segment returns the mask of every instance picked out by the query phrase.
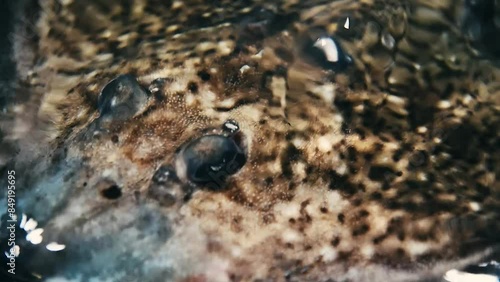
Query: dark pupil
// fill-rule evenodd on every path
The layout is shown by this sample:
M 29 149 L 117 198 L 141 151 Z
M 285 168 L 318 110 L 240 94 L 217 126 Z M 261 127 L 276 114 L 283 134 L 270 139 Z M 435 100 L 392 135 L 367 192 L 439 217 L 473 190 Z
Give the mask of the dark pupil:
M 245 158 L 239 147 L 235 143 L 232 139 L 223 136 L 213 135 L 208 135 L 195 140 L 187 147 L 184 153 L 184 158 L 187 164 L 188 174 L 189 179 L 196 183 L 202 184 L 215 181 L 222 181 L 228 176 L 233 174 L 243 166 Z
M 224 172 L 227 166 L 232 160 L 237 152 L 236 153 L 236 148 L 232 148 L 231 144 L 225 144 L 225 141 L 224 144 L 220 144 L 221 146 L 215 150 L 221 150 L 218 152 L 214 151 L 209 157 L 208 155 L 204 161 L 203 159 L 203 164 L 198 168 L 195 174 L 197 179 L 203 180 L 210 181 L 213 176 L 219 172 Z M 221 155 L 220 151 L 224 151 Z

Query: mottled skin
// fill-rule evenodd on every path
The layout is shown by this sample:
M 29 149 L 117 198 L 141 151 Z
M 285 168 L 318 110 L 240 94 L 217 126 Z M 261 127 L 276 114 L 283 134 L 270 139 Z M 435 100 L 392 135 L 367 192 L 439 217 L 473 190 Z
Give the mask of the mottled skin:
M 66 245 L 64 252 L 50 253 L 42 247 L 34 248 L 22 261 L 25 272 L 52 281 L 414 281 L 439 279 L 446 270 L 482 260 L 498 247 L 500 227 L 499 143 L 500 109 L 499 70 L 485 60 L 477 58 L 457 26 L 462 10 L 460 1 L 423 1 L 415 2 L 383 0 L 347 1 L 220 1 L 208 7 L 200 1 L 127 1 L 121 6 L 112 1 L 40 1 L 41 13 L 30 13 L 16 33 L 19 101 L 11 107 L 2 128 L 18 152 L 5 168 L 17 170 L 19 210 L 35 218 L 44 229 L 42 245 L 53 240 Z M 177 161 L 179 147 L 208 132 L 220 135 L 222 123 L 230 119 L 237 121 L 248 160 L 218 191 L 191 183 Z M 100 120 L 97 102 L 99 93 L 109 81 L 122 74 L 132 74 L 151 95 L 146 106 L 127 120 Z M 327 70 L 301 51 L 301 45 L 319 32 L 333 34 L 355 63 L 343 72 Z M 157 169 L 164 164 L 173 166 L 178 177 L 159 187 L 152 179 Z M 174 201 L 162 199 L 161 188 L 175 191 Z M 106 198 L 104 190 L 119 189 L 122 195 Z M 350 20 L 350 29 L 343 28 L 347 16 Z M 257 16 L 258 6 L 268 9 Z

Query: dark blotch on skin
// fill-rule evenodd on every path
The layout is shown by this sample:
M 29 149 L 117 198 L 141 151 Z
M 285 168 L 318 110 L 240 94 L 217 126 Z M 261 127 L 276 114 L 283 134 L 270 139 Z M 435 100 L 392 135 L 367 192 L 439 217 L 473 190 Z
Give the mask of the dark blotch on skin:
M 208 187 L 215 190 L 222 189 L 225 179 L 229 176 L 237 172 L 246 162 L 246 157 L 243 151 L 232 138 L 218 135 L 206 135 L 190 142 L 181 152 L 181 156 L 186 166 L 188 179 L 197 184 L 207 184 Z
M 293 175 L 292 164 L 300 159 L 301 155 L 302 155 L 301 151 L 291 144 L 289 144 L 285 152 L 281 158 L 281 162 L 282 174 L 288 179 L 292 179 Z
M 345 196 L 350 197 L 357 193 L 358 189 L 358 188 L 354 186 L 351 182 L 349 182 L 348 176 L 339 174 L 335 171 L 331 170 L 328 175 L 330 180 L 329 189 L 334 190 L 338 190 Z
M 101 117 L 110 117 L 116 120 L 124 120 L 132 117 L 139 112 L 147 105 L 148 95 L 147 91 L 140 86 L 137 81 L 132 75 L 127 74 L 125 75 L 121 75 L 109 82 L 102 90 L 98 98 L 98 109 Z
M 196 74 L 200 77 L 201 80 L 207 82 L 205 81 L 209 81 L 211 79 L 211 75 L 206 71 L 200 71 Z
M 240 23 L 239 32 L 240 36 L 239 41 L 240 44 L 247 42 L 255 43 L 255 41 L 263 40 L 265 37 L 273 35 L 287 28 L 289 24 L 299 18 L 297 13 L 284 14 L 278 13 L 270 9 L 260 8 L 256 8 L 245 17 L 244 17 Z
M 110 200 L 115 200 L 121 197 L 122 196 L 122 192 L 120 186 L 113 180 L 106 178 L 102 178 L 104 179 L 99 180 L 94 186 L 102 197 L 103 197 Z
M 340 241 L 340 237 L 336 236 L 338 237 L 335 237 L 333 240 L 332 238 L 331 244 L 333 247 L 337 247 L 339 245 Z
M 396 176 L 397 175 L 395 171 L 388 167 L 382 166 L 373 166 L 370 168 L 369 175 L 368 173 L 369 178 L 375 181 L 386 181 L 391 182 Z
M 112 200 L 114 200 L 120 198 L 122 194 L 120 187 L 117 186 L 117 185 L 113 185 L 101 190 L 101 195 L 106 198 Z
M 339 213 L 341 214 L 338 214 L 337 219 L 338 217 L 339 222 L 343 224 L 345 221 L 345 215 L 343 213 Z
M 188 90 L 192 93 L 198 93 L 198 84 L 197 86 L 196 82 L 189 82 L 188 86 Z
M 370 229 L 368 225 L 366 224 L 362 224 L 361 226 L 357 227 L 352 231 L 352 235 L 354 236 L 358 236 L 366 234 L 369 230 Z
M 456 157 L 470 160 L 472 157 L 477 156 L 477 151 L 474 149 L 477 145 L 477 139 L 478 133 L 472 125 L 465 123 L 457 126 L 453 126 L 447 129 L 444 133 L 443 140 L 443 144 L 450 149 L 450 153 Z

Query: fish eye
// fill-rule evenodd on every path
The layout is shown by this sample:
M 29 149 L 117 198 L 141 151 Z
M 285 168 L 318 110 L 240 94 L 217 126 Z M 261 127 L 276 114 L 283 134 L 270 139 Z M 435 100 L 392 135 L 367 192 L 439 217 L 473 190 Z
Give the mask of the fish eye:
M 235 173 L 242 168 L 246 161 L 246 157 L 241 147 L 232 138 L 219 135 L 206 135 L 191 141 L 181 152 L 181 158 L 184 164 L 187 178 L 194 183 L 209 186 L 213 189 L 222 189 L 225 179 L 229 176 Z
M 334 37 L 330 36 L 320 36 L 313 40 L 308 41 L 304 47 L 303 53 L 307 57 L 309 61 L 326 69 L 329 69 L 335 71 L 342 71 L 346 70 L 349 66 L 353 64 L 353 60 L 351 56 L 346 53 L 343 49 L 341 45 Z
M 122 120 L 130 118 L 142 110 L 146 105 L 148 98 L 148 92 L 140 86 L 135 77 L 129 74 L 121 75 L 110 81 L 102 90 L 98 98 L 98 109 L 101 117 L 111 117 L 117 120 Z

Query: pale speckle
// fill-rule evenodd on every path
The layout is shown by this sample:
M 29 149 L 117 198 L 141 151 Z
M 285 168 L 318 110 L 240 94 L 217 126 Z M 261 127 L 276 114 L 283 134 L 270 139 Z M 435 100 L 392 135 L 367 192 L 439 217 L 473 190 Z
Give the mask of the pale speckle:
M 328 135 L 326 135 L 318 138 L 317 144 L 318 148 L 321 152 L 326 152 L 330 151 L 333 145 L 331 141 L 332 140 L 332 136 Z
M 66 6 L 72 3 L 74 1 L 72 0 L 59 0 L 59 1 L 62 5 Z
M 217 47 L 221 55 L 226 55 L 230 53 L 231 53 L 234 47 L 234 42 L 232 41 L 222 41 L 218 43 L 218 47 Z
M 417 179 L 420 181 L 427 181 L 428 179 L 427 174 L 424 172 L 419 172 L 417 175 Z
M 443 279 L 449 282 L 499 282 L 498 278 L 492 275 L 482 274 L 476 274 L 468 273 L 456 270 L 457 269 L 454 269 L 447 271 Z
M 335 99 L 335 86 L 333 83 L 330 83 L 319 86 L 317 86 L 311 89 L 311 91 L 315 93 L 319 96 L 327 103 L 333 103 Z
M 57 242 L 52 242 L 48 244 L 47 243 L 46 248 L 47 250 L 55 252 L 60 251 L 65 249 L 65 245 L 56 243 Z
M 407 244 L 407 251 L 413 256 L 418 256 L 423 254 L 430 250 L 431 246 L 428 243 L 424 242 L 413 241 L 409 241 Z
M 290 205 L 286 205 L 278 204 L 276 208 L 277 211 L 281 213 L 281 215 L 285 218 L 294 218 L 299 216 L 300 214 L 300 206 L 297 204 Z
M 480 211 L 481 209 L 481 207 L 479 203 L 475 202 L 470 202 L 469 205 L 470 209 L 475 212 Z
M 260 50 L 259 52 L 252 56 L 252 59 L 261 59 L 263 55 L 264 51 L 265 50 Z
M 40 228 L 38 228 L 28 233 L 25 239 L 35 245 L 39 244 L 43 241 L 43 237 L 42 234 L 44 231 L 44 229 Z
M 25 224 L 22 228 L 26 231 L 29 232 L 33 230 L 37 227 L 38 223 L 37 221 L 32 218 L 30 218 Z
M 428 131 L 427 127 L 421 126 L 417 128 L 417 132 L 420 134 L 424 134 Z
M 291 229 L 288 229 L 284 231 L 282 237 L 284 242 L 291 243 L 296 242 L 301 240 L 301 238 L 300 234 L 295 231 Z
M 394 48 L 395 44 L 396 43 L 394 37 L 389 33 L 387 32 L 383 34 L 381 38 L 381 42 L 387 49 L 391 50 Z
M 350 27 L 349 17 L 347 17 L 345 23 L 344 22 L 344 27 L 345 29 L 349 29 Z
M 176 31 L 178 28 L 179 30 L 179 26 L 177 25 L 171 25 L 167 27 L 166 31 L 169 33 Z
M 375 251 L 374 246 L 371 244 L 367 244 L 361 247 L 361 253 L 365 258 L 369 259 L 374 255 Z
M 246 71 L 251 68 L 249 67 L 251 66 L 245 65 L 241 67 L 239 71 L 240 71 L 241 74 L 245 73 L 245 71 Z
M 330 262 L 334 261 L 338 257 L 338 253 L 334 248 L 329 246 L 324 246 L 320 251 L 320 255 L 322 256 L 322 260 L 327 263 Z
M 462 101 L 464 101 L 462 102 L 466 105 L 468 105 L 473 101 L 473 97 L 470 95 L 468 94 L 464 96 Z
M 443 109 L 447 109 L 451 107 L 451 102 L 447 100 L 442 100 L 438 102 L 436 106 L 438 107 L 436 108 Z
M 28 219 L 28 216 L 27 218 L 26 214 L 23 213 L 21 217 L 20 228 L 24 229 L 26 223 Z
M 181 1 L 174 1 L 172 4 L 171 8 L 174 9 L 178 9 L 184 6 L 184 3 Z
M 96 56 L 96 60 L 100 62 L 105 62 L 109 61 L 113 59 L 113 54 L 109 53 L 102 53 L 104 54 L 100 54 Z

